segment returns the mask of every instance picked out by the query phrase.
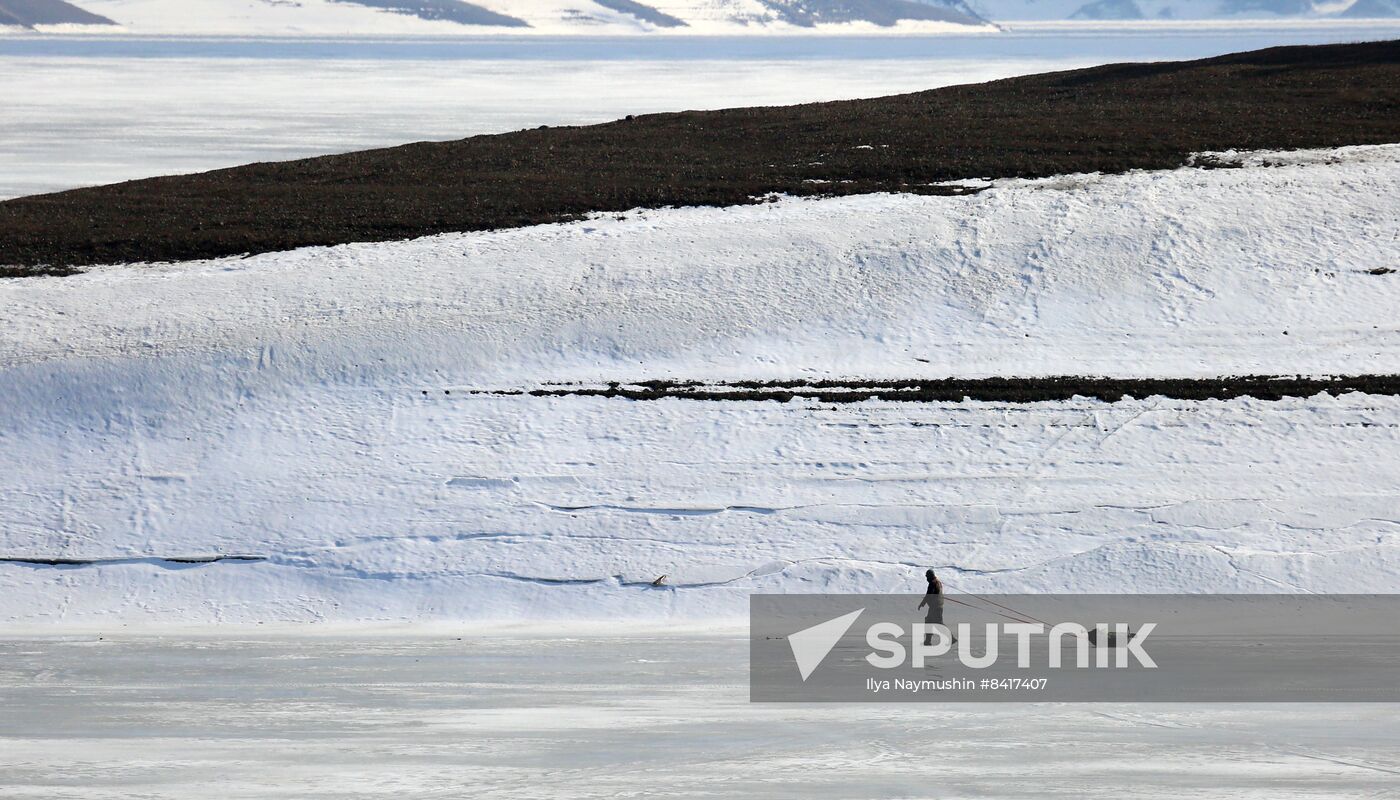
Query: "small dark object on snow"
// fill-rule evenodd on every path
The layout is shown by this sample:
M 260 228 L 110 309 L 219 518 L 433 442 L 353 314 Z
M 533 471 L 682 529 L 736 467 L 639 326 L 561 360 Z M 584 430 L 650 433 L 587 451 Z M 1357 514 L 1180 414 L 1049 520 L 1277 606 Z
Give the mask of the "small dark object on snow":
M 1105 645 L 1103 646 L 1111 648 L 1119 646 L 1118 636 L 1116 632 L 1108 630 Z M 1088 637 L 1091 644 L 1096 647 L 1100 646 L 1098 639 L 1098 630 L 1095 628 L 1089 631 Z M 1138 637 L 1138 632 L 1129 630 L 1126 641 L 1130 641 Z
M 1383 275 L 1395 273 L 1396 269 L 1385 267 L 1377 267 L 1366 271 L 1368 274 L 1375 275 Z
M 668 575 L 663 574 L 651 582 L 651 586 L 656 587 L 660 587 L 664 585 Z

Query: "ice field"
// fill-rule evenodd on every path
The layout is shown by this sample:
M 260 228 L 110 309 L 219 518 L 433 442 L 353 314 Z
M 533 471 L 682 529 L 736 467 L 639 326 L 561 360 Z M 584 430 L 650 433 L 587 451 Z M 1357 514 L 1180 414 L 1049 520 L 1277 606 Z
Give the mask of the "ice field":
M 1376 798 L 1391 797 L 1400 771 L 1400 729 L 1388 704 L 749 704 L 745 638 L 736 634 L 639 631 L 627 636 L 564 629 L 531 634 L 457 635 L 201 636 L 0 638 L 1 797 L 11 800 L 70 800 L 96 798 L 327 798 L 557 797 L 992 798 L 1178 797 L 1196 795 L 1225 800 Z

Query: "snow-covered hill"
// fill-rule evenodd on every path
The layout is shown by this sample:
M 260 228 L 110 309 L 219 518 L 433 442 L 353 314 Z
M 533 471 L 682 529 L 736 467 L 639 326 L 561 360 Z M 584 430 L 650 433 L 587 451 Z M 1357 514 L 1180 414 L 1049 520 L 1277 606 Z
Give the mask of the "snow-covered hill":
M 973 591 L 1395 591 L 1400 565 L 1400 397 L 1357 394 L 1280 400 L 987 403 L 749 403 L 478 395 L 472 389 L 525 389 L 560 380 L 1071 374 L 1210 376 L 1238 373 L 1400 373 L 1397 183 L 1400 145 L 1226 158 L 1245 167 L 999 182 L 977 196 L 872 196 L 639 212 L 567 224 L 160 266 L 112 266 L 76 277 L 0 281 L 0 579 L 0 620 L 36 623 L 698 617 L 736 617 L 750 591 L 917 591 L 923 566 L 940 566 L 952 586 Z
M 1243 20 L 1356 18 L 1390 18 L 1400 16 L 1400 5 L 1394 0 L 967 0 L 969 8 L 980 15 L 997 22 L 1067 20 L 1092 21 L 1171 20 Z
M 485 34 L 507 33 L 576 34 L 609 35 L 668 31 L 693 34 L 892 32 L 933 32 L 991 28 L 957 0 L 294 0 L 292 0 L 78 0 L 83 9 L 110 18 L 118 28 L 136 34 L 313 35 Z M 56 2 L 52 0 L 23 0 L 27 2 Z

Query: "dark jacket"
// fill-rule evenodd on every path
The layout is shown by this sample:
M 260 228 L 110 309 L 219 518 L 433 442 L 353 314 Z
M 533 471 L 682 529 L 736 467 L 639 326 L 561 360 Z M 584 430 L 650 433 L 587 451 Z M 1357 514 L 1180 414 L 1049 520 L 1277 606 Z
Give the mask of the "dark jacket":
M 942 623 L 944 606 L 944 595 L 942 583 L 936 576 L 929 580 L 927 590 L 918 608 L 927 608 L 926 622 L 931 624 Z

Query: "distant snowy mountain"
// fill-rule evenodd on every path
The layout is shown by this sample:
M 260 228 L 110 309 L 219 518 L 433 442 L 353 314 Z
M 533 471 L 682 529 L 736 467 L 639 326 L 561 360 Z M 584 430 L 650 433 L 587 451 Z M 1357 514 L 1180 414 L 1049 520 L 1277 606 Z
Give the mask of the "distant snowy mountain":
M 99 25 L 136 34 L 212 35 L 329 35 L 576 34 L 609 35 L 660 32 L 695 34 L 747 34 L 966 31 L 970 26 L 990 30 L 991 21 L 1264 19 L 1275 18 L 1369 18 L 1400 17 L 1400 0 L 75 0 L 0 0 L 0 26 L 57 31 Z
M 749 26 L 763 26 L 786 25 L 809 28 L 822 25 L 860 23 L 889 27 L 908 22 L 951 22 L 961 24 L 979 24 L 983 21 L 972 13 L 958 0 L 943 2 L 936 0 L 650 0 L 652 5 L 670 14 L 698 23 L 739 24 Z
M 1391 18 L 1400 17 L 1400 0 L 1358 0 L 1339 16 L 1350 18 Z
M 71 24 L 113 24 L 134 34 L 437 34 L 470 33 L 620 34 L 665 31 L 692 33 L 780 33 L 866 31 L 932 32 L 990 26 L 959 0 L 78 0 L 81 9 L 60 0 L 0 0 L 0 25 L 38 27 Z M 66 6 L 64 14 L 49 12 Z M 37 16 L 34 7 L 46 12 Z
M 987 19 L 998 21 L 1099 20 L 1178 20 L 1312 18 L 1387 18 L 1400 16 L 1400 0 L 1234 0 L 968 0 L 969 9 Z
M 30 28 L 41 26 L 66 25 L 113 25 L 112 20 L 89 12 L 62 0 L 0 0 L 0 26 L 12 26 Z
M 6 27 L 55 31 L 73 30 L 75 26 L 103 26 L 136 34 L 215 35 L 429 35 L 521 33 L 610 35 L 658 32 L 697 34 L 747 34 L 965 31 L 971 26 L 990 30 L 991 21 L 1272 19 L 1281 18 L 1332 18 L 1355 19 L 1400 17 L 1400 0 L 75 0 L 0 0 L 0 30 Z

